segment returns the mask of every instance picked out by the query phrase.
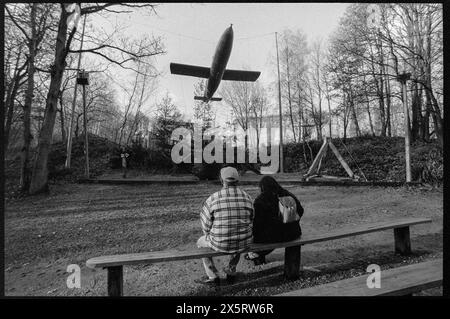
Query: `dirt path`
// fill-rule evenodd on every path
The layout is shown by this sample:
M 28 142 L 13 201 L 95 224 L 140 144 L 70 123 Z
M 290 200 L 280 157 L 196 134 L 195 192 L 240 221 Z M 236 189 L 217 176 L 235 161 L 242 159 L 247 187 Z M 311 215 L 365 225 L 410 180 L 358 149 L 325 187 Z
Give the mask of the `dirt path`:
M 6 206 L 5 229 L 5 295 L 106 295 L 106 275 L 104 271 L 91 271 L 84 266 L 86 260 L 99 255 L 160 250 L 179 247 L 192 247 L 201 233 L 199 221 L 199 210 L 204 199 L 220 187 L 212 184 L 173 186 L 152 185 L 140 186 L 99 185 L 55 185 L 50 196 L 37 196 L 8 202 Z M 256 268 L 243 258 L 238 266 L 240 284 L 216 291 L 193 282 L 204 275 L 200 260 L 161 263 L 147 266 L 125 267 L 124 280 L 125 295 L 267 295 L 299 287 L 311 285 L 364 272 L 369 263 L 378 263 L 386 268 L 407 262 L 412 262 L 442 256 L 442 229 L 443 195 L 441 189 L 429 190 L 398 188 L 364 187 L 296 187 L 288 187 L 298 196 L 305 208 L 302 228 L 304 233 L 319 233 L 344 226 L 404 217 L 428 217 L 434 219 L 432 224 L 414 226 L 411 232 L 414 255 L 406 259 L 392 254 L 393 238 L 392 232 L 382 232 L 307 246 L 302 249 L 302 264 L 320 269 L 320 273 L 306 271 L 302 279 L 292 282 L 282 280 L 283 250 L 277 250 L 267 257 L 268 264 Z M 67 274 L 66 269 L 69 264 L 80 264 L 82 274 L 81 289 L 68 289 L 66 285 Z M 243 186 L 254 198 L 258 191 L 256 187 Z

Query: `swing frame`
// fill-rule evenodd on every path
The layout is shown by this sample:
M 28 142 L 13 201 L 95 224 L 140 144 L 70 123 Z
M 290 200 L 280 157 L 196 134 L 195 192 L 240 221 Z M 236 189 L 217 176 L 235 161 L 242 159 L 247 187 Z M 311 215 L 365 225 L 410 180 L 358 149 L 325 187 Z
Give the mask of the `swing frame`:
M 328 147 L 330 148 L 338 160 L 345 170 L 351 180 L 355 181 L 359 181 L 359 176 L 355 175 L 342 156 L 336 147 L 332 142 L 330 138 L 325 137 L 322 145 L 319 151 L 309 169 L 307 173 L 303 175 L 303 180 L 308 181 L 315 177 L 321 176 L 320 171 L 323 159 L 326 155 Z M 340 177 L 332 176 L 327 176 L 327 178 L 334 179 L 345 179 Z

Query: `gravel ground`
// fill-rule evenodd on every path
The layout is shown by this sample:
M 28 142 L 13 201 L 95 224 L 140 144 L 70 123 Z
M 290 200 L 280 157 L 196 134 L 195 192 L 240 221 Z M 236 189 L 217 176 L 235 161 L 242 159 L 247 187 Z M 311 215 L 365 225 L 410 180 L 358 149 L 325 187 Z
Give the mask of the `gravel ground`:
M 219 189 L 218 185 L 205 183 L 200 185 L 167 186 L 161 185 L 129 186 L 125 185 L 73 184 L 53 185 L 50 196 L 35 196 L 7 201 L 5 216 L 5 295 L 62 296 L 89 296 L 106 295 L 106 272 L 102 270 L 92 271 L 85 266 L 85 261 L 92 257 L 108 254 L 139 252 L 192 247 L 200 235 L 199 212 L 202 202 L 210 193 Z M 411 232 L 413 256 L 403 257 L 393 254 L 393 231 L 386 231 L 306 246 L 302 247 L 302 265 L 307 267 L 298 281 L 287 281 L 283 279 L 283 250 L 276 250 L 267 257 L 268 264 L 256 267 L 242 257 L 238 267 L 238 282 L 230 287 L 210 288 L 193 282 L 204 276 L 201 260 L 193 260 L 128 267 L 124 268 L 124 294 L 130 296 L 229 295 L 257 296 L 274 294 L 363 274 L 368 264 L 377 263 L 384 269 L 435 258 L 442 257 L 442 230 L 443 196 L 442 189 L 412 188 L 286 186 L 298 196 L 305 208 L 302 227 L 304 233 L 320 233 L 348 225 L 358 225 L 366 223 L 406 217 L 430 217 L 434 223 L 412 226 Z M 81 268 L 81 289 L 67 289 L 66 282 L 68 275 L 66 271 L 69 264 L 78 264 Z M 259 190 L 252 186 L 243 186 L 254 199 Z M 442 295 L 442 289 L 432 289 L 420 295 Z M 223 265 L 223 258 L 218 257 L 218 266 Z

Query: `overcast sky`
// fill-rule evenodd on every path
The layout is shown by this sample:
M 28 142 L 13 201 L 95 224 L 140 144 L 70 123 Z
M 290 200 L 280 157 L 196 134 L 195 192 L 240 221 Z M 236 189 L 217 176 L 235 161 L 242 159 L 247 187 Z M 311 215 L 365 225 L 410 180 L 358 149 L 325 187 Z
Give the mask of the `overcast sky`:
M 276 79 L 276 73 L 270 58 L 276 55 L 274 32 L 281 32 L 285 29 L 303 30 L 310 42 L 319 37 L 325 41 L 337 25 L 348 4 L 342 3 L 285 3 L 281 4 L 271 3 L 211 3 L 207 4 L 193 3 L 166 3 L 159 6 L 157 10 L 158 16 L 150 16 L 137 13 L 117 15 L 119 21 L 124 22 L 129 26 L 128 33 L 136 36 L 147 33 L 162 36 L 167 54 L 157 58 L 157 68 L 165 73 L 159 82 L 157 95 L 148 101 L 148 107 L 168 91 L 174 99 L 181 112 L 186 114 L 188 118 L 192 115 L 193 101 L 193 85 L 199 80 L 195 78 L 170 74 L 169 67 L 170 62 L 175 62 L 210 67 L 215 48 L 220 37 L 226 28 L 232 23 L 234 32 L 234 40 L 233 47 L 227 68 L 234 69 L 239 69 L 246 65 L 250 70 L 261 71 L 260 81 L 267 83 Z M 218 112 L 218 117 L 224 119 L 230 114 L 227 106 L 221 102 L 214 102 Z

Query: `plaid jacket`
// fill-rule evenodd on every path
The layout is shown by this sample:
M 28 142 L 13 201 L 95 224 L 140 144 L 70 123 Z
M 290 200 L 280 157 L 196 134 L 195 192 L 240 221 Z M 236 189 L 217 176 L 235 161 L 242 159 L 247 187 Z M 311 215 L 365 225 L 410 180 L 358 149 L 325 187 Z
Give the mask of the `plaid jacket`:
M 254 213 L 252 199 L 246 192 L 235 186 L 229 186 L 213 194 L 205 201 L 201 214 L 201 223 L 203 232 L 210 243 L 213 249 L 223 252 L 232 253 L 240 252 L 246 250 L 253 241 L 252 232 Z

